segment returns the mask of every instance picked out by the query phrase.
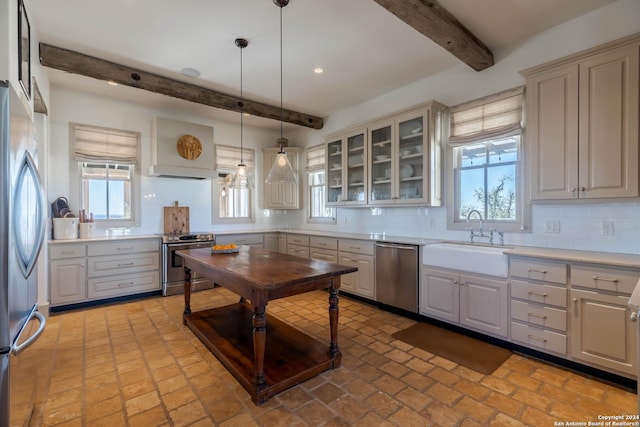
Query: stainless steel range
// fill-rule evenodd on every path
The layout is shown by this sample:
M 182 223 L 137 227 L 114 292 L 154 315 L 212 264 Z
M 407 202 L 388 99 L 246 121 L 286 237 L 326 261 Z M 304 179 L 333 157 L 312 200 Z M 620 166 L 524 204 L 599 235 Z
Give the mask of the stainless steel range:
M 182 261 L 182 257 L 176 254 L 176 251 L 187 249 L 210 247 L 215 244 L 215 238 L 213 233 L 195 233 L 193 234 L 168 234 L 162 236 L 162 288 L 163 296 L 179 294 L 184 293 L 184 275 Z M 215 284 L 209 280 L 192 272 L 191 281 L 191 289 L 194 291 L 213 288 Z

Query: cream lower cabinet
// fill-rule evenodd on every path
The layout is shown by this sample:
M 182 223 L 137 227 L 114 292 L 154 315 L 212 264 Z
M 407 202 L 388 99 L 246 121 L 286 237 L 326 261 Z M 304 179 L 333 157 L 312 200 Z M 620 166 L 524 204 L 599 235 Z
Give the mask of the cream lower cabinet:
M 608 268 L 604 266 L 582 265 L 571 265 L 570 318 L 571 357 L 575 361 L 632 378 L 636 378 L 637 370 L 637 331 L 638 325 L 630 320 L 630 312 L 627 305 L 629 297 L 640 277 L 640 271 Z
M 552 353 L 563 357 L 567 357 L 567 263 L 528 258 L 510 257 L 511 307 L 511 340 L 521 345 L 547 353 Z
M 160 239 L 151 239 L 108 241 L 96 241 L 84 244 L 74 243 L 53 244 L 49 246 L 49 279 L 51 306 L 54 307 L 140 293 L 156 291 L 161 290 L 160 275 Z
M 337 263 L 338 261 L 338 255 L 337 251 L 338 245 L 338 240 L 334 238 L 310 236 L 309 245 L 309 254 L 311 259 L 319 260 Z
M 527 107 L 527 153 L 530 196 L 534 200 L 639 197 L 638 159 L 639 99 L 639 50 L 640 38 L 636 36 L 555 61 L 531 68 L 521 73 L 526 77 Z
M 301 257 L 305 258 L 309 258 L 309 242 L 310 238 L 306 235 L 296 234 L 287 234 L 286 238 L 287 246 L 287 254 Z
M 423 267 L 420 289 L 420 298 L 419 310 L 421 314 L 432 317 L 482 332 L 501 337 L 508 337 L 508 284 L 506 280 L 462 273 L 441 269 Z
M 338 263 L 344 265 L 358 268 L 357 272 L 346 274 L 341 276 L 341 289 L 346 292 L 372 299 L 375 299 L 375 243 L 371 241 L 363 241 L 347 239 L 338 239 Z
M 239 234 L 235 234 L 215 235 L 215 241 L 216 245 L 226 245 L 231 244 L 252 246 L 255 247 L 264 248 L 264 235 L 261 233 L 243 233 Z
M 80 302 L 84 301 L 87 297 L 86 278 L 86 244 L 60 244 L 60 245 L 49 245 L 49 268 L 50 300 L 51 306 L 55 306 Z

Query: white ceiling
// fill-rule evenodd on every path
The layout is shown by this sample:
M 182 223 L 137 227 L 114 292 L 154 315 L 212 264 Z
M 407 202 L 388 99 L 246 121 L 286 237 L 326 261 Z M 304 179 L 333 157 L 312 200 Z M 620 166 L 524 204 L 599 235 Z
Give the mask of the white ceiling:
M 248 39 L 249 45 L 243 52 L 244 98 L 276 105 L 280 104 L 280 82 L 279 7 L 267 0 L 30 0 L 28 14 L 41 42 L 68 49 L 238 96 L 240 83 L 240 50 L 233 41 L 239 37 Z M 283 10 L 283 95 L 285 108 L 324 117 L 332 113 L 458 65 L 460 61 L 371 0 L 292 0 Z M 439 0 L 441 4 L 496 54 L 514 48 L 535 34 L 603 6 L 616 0 Z M 189 109 L 202 115 L 234 121 L 238 114 L 201 106 L 132 88 L 111 86 L 93 79 L 51 70 L 51 85 L 72 88 L 161 107 Z M 186 67 L 198 69 L 202 74 L 197 78 L 185 77 L 179 70 Z M 255 118 L 253 125 L 278 128 L 279 122 Z M 318 76 L 313 71 L 319 65 L 326 70 Z

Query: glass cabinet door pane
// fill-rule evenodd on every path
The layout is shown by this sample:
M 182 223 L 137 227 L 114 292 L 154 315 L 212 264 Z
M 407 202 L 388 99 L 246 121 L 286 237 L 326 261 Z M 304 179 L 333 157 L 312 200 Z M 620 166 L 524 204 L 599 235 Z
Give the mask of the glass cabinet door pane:
M 347 137 L 346 141 L 348 157 L 347 160 L 347 200 L 351 202 L 365 202 L 365 163 L 366 159 L 365 152 L 365 137 L 364 133 L 359 133 L 355 135 Z
M 337 203 L 342 202 L 343 194 L 343 153 L 342 140 L 338 139 L 327 144 L 327 168 L 328 172 L 327 177 L 327 193 L 328 203 Z
M 371 181 L 370 184 L 370 200 L 373 204 L 377 201 L 388 201 L 392 200 L 392 176 L 393 172 L 392 163 L 392 125 L 388 124 L 371 130 L 370 135 L 369 150 L 370 156 L 370 165 L 369 163 Z
M 398 194 L 399 199 L 419 199 L 424 197 L 423 192 L 423 183 L 424 179 L 423 174 L 423 155 L 424 147 L 423 116 L 419 116 L 405 121 L 398 122 L 398 173 L 399 177 Z

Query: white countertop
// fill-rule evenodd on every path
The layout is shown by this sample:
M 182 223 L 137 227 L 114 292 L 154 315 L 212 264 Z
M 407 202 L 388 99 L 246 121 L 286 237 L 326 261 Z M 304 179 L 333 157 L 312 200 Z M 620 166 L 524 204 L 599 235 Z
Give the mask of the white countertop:
M 101 236 L 97 236 L 90 238 L 62 239 L 56 239 L 48 240 L 49 245 L 65 244 L 82 243 L 87 243 L 105 241 L 133 240 L 148 239 L 159 239 L 162 237 L 159 235 L 144 235 L 115 235 L 109 236 L 105 235 Z

